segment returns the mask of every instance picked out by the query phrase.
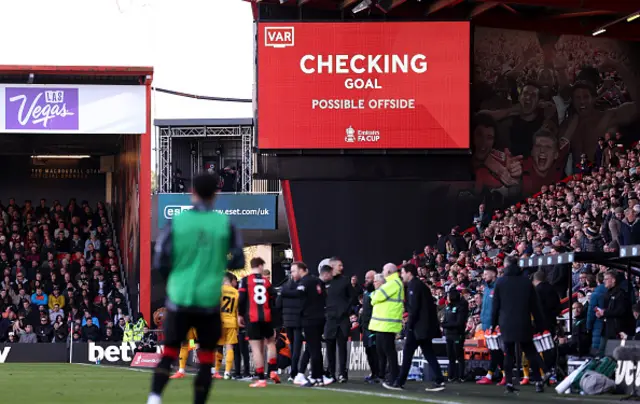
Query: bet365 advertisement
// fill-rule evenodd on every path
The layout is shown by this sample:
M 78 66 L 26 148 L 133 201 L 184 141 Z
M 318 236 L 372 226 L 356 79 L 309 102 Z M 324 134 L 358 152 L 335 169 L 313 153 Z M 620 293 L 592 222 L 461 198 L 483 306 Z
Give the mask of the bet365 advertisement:
M 426 22 L 364 23 L 258 23 L 258 66 L 257 70 L 258 146 L 263 149 L 469 149 L 470 27 L 469 22 Z

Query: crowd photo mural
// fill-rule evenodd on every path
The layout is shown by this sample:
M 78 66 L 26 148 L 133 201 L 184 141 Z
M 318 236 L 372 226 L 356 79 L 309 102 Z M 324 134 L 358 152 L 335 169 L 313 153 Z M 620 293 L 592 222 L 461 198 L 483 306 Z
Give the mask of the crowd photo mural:
M 583 172 L 604 169 L 618 160 L 617 151 L 637 141 L 639 115 L 637 102 L 640 82 L 638 78 L 640 48 L 635 44 L 594 37 L 564 35 L 558 36 L 533 32 L 483 28 L 477 28 L 475 32 L 472 103 L 473 119 L 471 133 L 473 171 L 475 182 L 465 192 L 473 194 L 475 200 L 496 206 L 517 202 L 539 191 L 543 187 Z

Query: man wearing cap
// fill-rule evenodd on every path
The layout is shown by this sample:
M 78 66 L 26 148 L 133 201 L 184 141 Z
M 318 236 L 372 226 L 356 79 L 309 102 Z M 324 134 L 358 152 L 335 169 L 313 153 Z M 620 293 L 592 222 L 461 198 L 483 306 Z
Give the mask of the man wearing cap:
M 585 230 L 585 235 L 587 239 L 584 251 L 587 252 L 602 252 L 604 248 L 604 242 L 602 238 L 598 232 L 594 227 L 590 226 Z

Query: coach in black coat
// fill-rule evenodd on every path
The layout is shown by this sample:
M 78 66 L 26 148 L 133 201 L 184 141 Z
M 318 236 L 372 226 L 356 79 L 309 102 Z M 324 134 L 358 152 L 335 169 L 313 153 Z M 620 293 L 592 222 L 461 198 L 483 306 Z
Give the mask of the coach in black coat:
M 540 368 L 547 374 L 547 368 L 542 361 L 541 357 L 537 353 L 533 341 L 534 331 L 541 328 L 545 321 L 540 309 L 537 295 L 533 285 L 529 279 L 523 275 L 515 257 L 506 257 L 505 264 L 504 276 L 498 279 L 495 285 L 492 312 L 492 325 L 495 329 L 499 324 L 505 351 L 505 361 L 503 367 L 507 384 L 507 391 L 513 391 L 512 374 L 515 356 L 515 347 L 518 342 L 529 360 L 534 373 Z M 535 330 L 531 319 L 532 314 L 536 324 Z M 542 385 L 536 387 L 542 389 Z
M 407 286 L 406 300 L 406 307 L 408 314 L 406 329 L 406 336 L 403 349 L 403 359 L 401 369 L 397 379 L 394 384 L 399 388 L 405 384 L 412 362 L 416 348 L 421 347 L 424 358 L 428 363 L 435 377 L 436 384 L 442 383 L 444 379 L 432 345 L 432 339 L 440 337 L 441 333 L 435 301 L 428 287 L 418 278 L 417 269 L 414 264 L 405 264 L 401 271 L 402 278 Z
M 278 298 L 278 306 L 281 307 L 282 313 L 283 326 L 286 330 L 287 335 L 290 342 L 291 358 L 292 362 L 290 376 L 294 379 L 298 373 L 298 366 L 302 352 L 303 335 L 302 328 L 302 320 L 303 298 L 298 291 L 301 275 L 296 267 L 295 272 L 292 271 L 292 278 L 282 286 L 281 292 Z
M 500 326 L 503 342 L 531 342 L 534 334 L 534 328 L 531 321 L 532 313 L 538 328 L 543 328 L 544 318 L 540 310 L 537 295 L 533 286 L 529 279 L 523 276 L 520 268 L 516 264 L 505 267 L 504 276 L 496 280 L 492 310 L 492 327 Z
M 533 283 L 540 306 L 541 312 L 545 320 L 545 324 L 540 324 L 540 326 L 550 331 L 554 337 L 556 333 L 557 317 L 561 312 L 561 301 L 554 287 L 546 281 L 544 272 L 538 271 L 533 275 Z
M 414 277 L 407 285 L 407 310 L 408 314 L 407 325 L 407 329 L 411 330 L 417 341 L 442 337 L 435 300 L 430 290 L 418 277 Z

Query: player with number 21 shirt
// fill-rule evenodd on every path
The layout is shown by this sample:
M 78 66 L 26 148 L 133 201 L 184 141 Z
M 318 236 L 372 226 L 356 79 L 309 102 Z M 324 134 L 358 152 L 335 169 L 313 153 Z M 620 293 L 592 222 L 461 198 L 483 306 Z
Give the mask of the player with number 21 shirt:
M 241 327 L 246 325 L 246 330 L 252 352 L 258 378 L 250 387 L 267 387 L 264 372 L 264 346 L 266 343 L 267 349 L 268 368 L 270 379 L 277 383 L 280 381 L 275 368 L 277 363 L 276 356 L 275 333 L 272 323 L 272 305 L 276 295 L 270 281 L 263 277 L 265 260 L 255 256 L 250 262 L 252 273 L 240 281 L 239 290 L 239 307 L 238 322 Z

